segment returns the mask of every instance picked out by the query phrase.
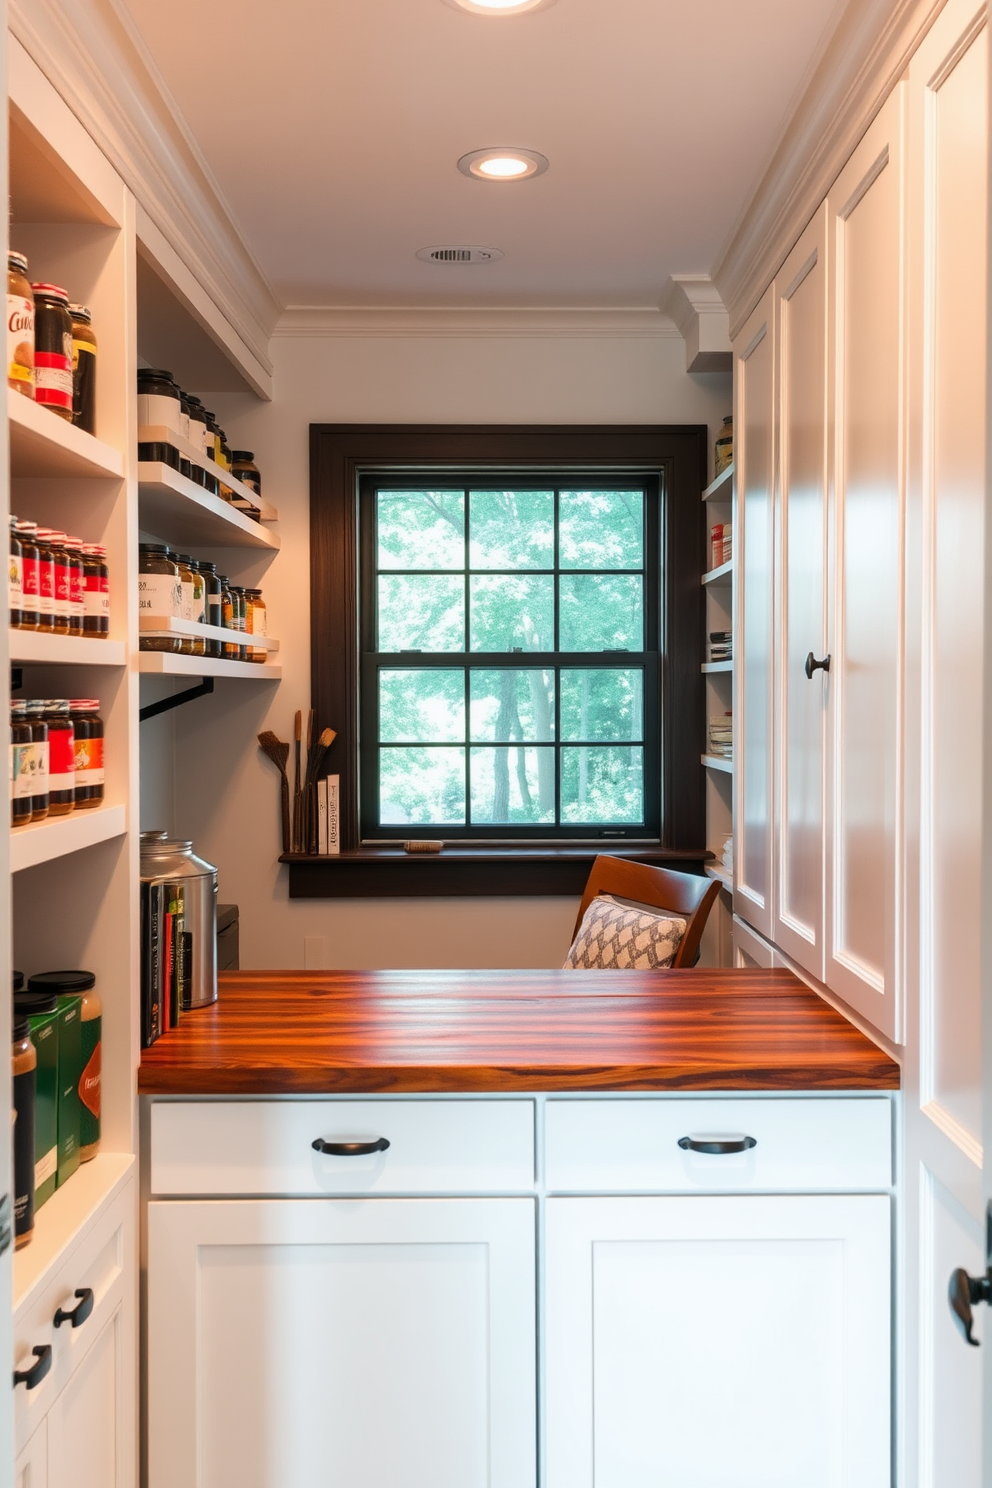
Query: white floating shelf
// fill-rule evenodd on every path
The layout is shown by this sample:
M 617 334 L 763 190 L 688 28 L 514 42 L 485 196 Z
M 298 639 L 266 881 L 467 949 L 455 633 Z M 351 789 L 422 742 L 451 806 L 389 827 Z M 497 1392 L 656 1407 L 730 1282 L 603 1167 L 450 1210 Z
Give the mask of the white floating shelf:
M 201 450 L 166 426 L 140 426 L 138 433 L 138 444 L 164 443 L 174 448 L 191 461 L 227 487 L 259 512 L 260 521 L 273 522 L 278 521 L 278 511 L 254 491 L 206 456 Z
M 726 585 L 731 583 L 733 575 L 733 560 L 731 559 L 717 567 L 703 574 L 701 582 L 703 586 L 716 585 Z
M 733 874 L 721 864 L 717 862 L 713 862 L 704 864 L 704 869 L 707 876 L 713 879 L 720 881 L 723 886 L 728 889 L 732 889 L 733 885 Z
M 126 829 L 126 811 L 124 805 L 74 810 L 67 815 L 49 818 L 33 824 L 10 829 L 10 865 L 13 873 L 75 852 L 122 835 Z
M 704 754 L 701 757 L 701 762 L 705 767 L 719 771 L 732 774 L 733 772 L 733 762 L 732 758 L 726 758 L 722 756 L 715 756 Z
M 121 667 L 125 662 L 124 642 L 100 638 L 59 635 L 10 627 L 9 632 L 9 659 L 14 663 L 40 663 L 94 665 Z
M 283 670 L 277 665 L 227 660 L 211 657 L 147 651 L 139 653 L 139 671 L 143 674 L 172 675 L 177 676 L 243 678 L 249 680 L 280 680 Z
M 734 664 L 732 660 L 707 663 L 701 665 L 702 674 L 732 673 Z
M 705 502 L 713 500 L 724 501 L 730 501 L 732 494 L 732 486 L 734 471 L 734 464 L 732 463 L 702 492 L 702 500 Z
M 47 408 L 8 388 L 7 405 L 10 435 L 10 464 L 12 477 L 124 477 L 124 458 L 120 451 L 76 427 Z
M 126 1180 L 136 1161 L 133 1155 L 101 1152 L 92 1160 L 80 1166 L 72 1177 L 37 1211 L 34 1233 L 30 1244 L 13 1255 L 13 1310 L 20 1308 L 34 1289 L 47 1283 L 65 1258 L 67 1247 L 77 1240 L 84 1229 L 100 1210 L 114 1198 Z
M 207 624 L 203 624 L 171 616 L 139 614 L 139 634 L 146 635 L 188 637 L 219 641 L 229 644 L 245 644 L 274 653 L 279 650 L 279 640 L 265 636 L 257 636 Z
M 138 462 L 139 528 L 172 544 L 194 546 L 249 547 L 277 552 L 281 545 L 279 537 L 220 498 L 212 495 L 170 466 L 159 462 Z

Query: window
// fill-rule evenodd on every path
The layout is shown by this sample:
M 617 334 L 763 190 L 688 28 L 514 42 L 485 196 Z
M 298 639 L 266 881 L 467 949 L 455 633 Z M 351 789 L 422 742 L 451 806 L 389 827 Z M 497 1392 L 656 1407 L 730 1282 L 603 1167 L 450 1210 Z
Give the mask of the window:
M 367 473 L 360 482 L 361 706 L 361 835 L 366 842 L 418 835 L 484 839 L 658 838 L 659 475 L 635 479 L 612 472 L 500 472 L 438 472 L 411 482 L 409 474 Z
M 469 855 L 431 871 L 432 892 L 465 892 L 454 863 L 469 861 L 485 892 L 575 892 L 595 852 L 617 837 L 643 859 L 687 864 L 703 855 L 704 819 L 702 655 L 704 524 L 699 495 L 706 478 L 705 427 L 542 427 L 315 425 L 311 427 L 311 673 L 317 724 L 338 730 L 328 766 L 341 777 L 341 847 L 355 856 L 349 866 L 299 865 L 290 872 L 290 894 L 349 893 L 406 892 L 406 871 L 389 845 L 413 836 L 464 839 Z

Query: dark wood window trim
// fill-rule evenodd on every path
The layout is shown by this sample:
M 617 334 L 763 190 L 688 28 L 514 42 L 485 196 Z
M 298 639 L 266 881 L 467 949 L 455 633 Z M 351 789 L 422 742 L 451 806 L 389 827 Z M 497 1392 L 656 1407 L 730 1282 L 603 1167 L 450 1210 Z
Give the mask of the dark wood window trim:
M 616 849 L 624 855 L 689 867 L 705 858 L 704 776 L 700 766 L 704 730 L 702 660 L 704 527 L 699 499 L 706 475 L 706 426 L 592 426 L 348 425 L 316 424 L 310 430 L 311 502 L 311 693 L 318 729 L 329 725 L 338 731 L 326 767 L 341 777 L 341 859 L 290 857 L 290 897 L 322 897 L 437 894 L 570 894 L 579 890 L 596 851 L 614 851 L 606 842 L 560 849 L 525 845 L 447 849 L 429 864 L 411 861 L 395 849 L 362 846 L 359 839 L 358 764 L 358 484 L 363 471 L 392 466 L 411 470 L 479 466 L 664 470 L 662 537 L 663 594 L 660 655 L 662 816 L 660 842 Z

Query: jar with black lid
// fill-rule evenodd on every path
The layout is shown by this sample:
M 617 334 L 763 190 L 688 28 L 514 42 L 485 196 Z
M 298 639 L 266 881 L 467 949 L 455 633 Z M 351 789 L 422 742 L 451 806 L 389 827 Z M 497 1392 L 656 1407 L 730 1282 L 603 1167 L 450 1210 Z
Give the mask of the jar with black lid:
M 218 627 L 223 626 L 222 586 L 214 563 L 201 560 L 199 566 L 205 589 L 205 619 L 207 624 Z M 215 639 L 207 639 L 205 643 L 205 655 L 218 658 L 222 655 L 222 643 Z
M 193 593 L 193 610 L 192 617 L 195 623 L 202 624 L 206 623 L 206 596 L 205 579 L 197 560 L 189 558 L 189 565 L 192 571 L 194 584 Z M 193 647 L 193 655 L 205 656 L 205 641 L 201 638 L 194 638 L 192 643 Z
M 236 596 L 227 576 L 219 576 L 222 589 L 222 622 L 223 628 L 233 631 L 238 629 L 240 612 Z M 222 643 L 223 657 L 230 660 L 238 660 L 239 648 L 236 643 L 225 642 Z
M 36 401 L 71 422 L 73 417 L 73 383 L 72 370 L 73 334 L 67 292 L 58 285 L 37 283 L 32 286 L 35 300 L 35 347 Z
M 30 1021 L 26 1013 L 14 1011 L 12 1025 L 13 1182 L 13 1205 L 15 1249 L 20 1249 L 29 1243 L 33 1234 L 35 1219 L 35 1127 L 37 1056 L 30 1032 Z M 20 995 L 17 983 L 20 973 L 14 973 L 14 991 Z
M 39 821 L 48 817 L 50 804 L 49 793 L 49 770 L 50 750 L 48 725 L 46 719 L 47 703 L 43 700 L 27 700 L 26 707 L 27 719 L 32 731 L 32 821 Z
M 88 433 L 96 434 L 96 387 L 97 343 L 91 322 L 91 313 L 88 307 L 81 305 L 69 305 L 72 328 L 73 356 L 72 361 L 73 389 L 73 423 Z
M 236 598 L 238 609 L 238 629 L 242 636 L 247 633 L 249 620 L 249 605 L 247 591 L 243 586 L 235 586 L 233 590 Z M 248 646 L 243 643 L 238 646 L 238 660 L 243 661 L 248 661 Z
M 60 999 L 64 997 L 80 998 L 81 1070 L 77 1091 L 80 1102 L 80 1162 L 94 1158 L 99 1150 L 101 1133 L 101 1061 L 102 1003 L 96 988 L 96 975 L 87 970 L 64 970 L 36 974 L 28 980 L 28 993 Z
M 251 633 L 256 636 L 267 637 L 267 608 L 261 590 L 256 588 L 248 591 L 252 602 L 252 612 Z M 264 664 L 267 658 L 267 650 L 263 647 L 249 647 L 249 659 Z
M 180 397 L 181 433 L 184 440 L 188 440 L 189 436 L 190 420 L 190 408 L 187 395 L 179 388 Z
M 139 611 L 151 615 L 169 617 L 181 614 L 182 602 L 182 591 L 178 565 L 172 560 L 168 547 L 161 544 L 139 544 Z M 140 650 L 179 653 L 181 644 L 179 637 L 165 636 L 141 636 Z
M 102 804 L 105 794 L 104 725 L 99 713 L 100 704 L 98 699 L 70 699 L 69 709 L 74 729 L 74 809 L 89 808 Z
M 65 546 L 65 535 L 61 530 L 43 528 L 39 528 L 39 540 L 46 540 L 52 555 L 53 566 L 52 617 L 52 627 L 56 634 L 68 635 L 70 631 L 70 601 L 69 554 Z
M 241 450 L 233 450 L 231 457 L 231 474 L 261 498 L 261 480 L 260 473 L 251 451 Z
M 45 702 L 45 720 L 48 726 L 49 764 L 49 816 L 56 816 L 71 813 L 75 807 L 75 769 L 74 726 L 67 699 L 50 699 Z
M 81 539 L 70 534 L 66 534 L 62 542 L 68 558 L 67 568 L 69 599 L 69 634 L 81 636 L 84 632 L 84 568 Z
M 25 256 L 16 252 L 8 252 L 7 316 L 8 387 L 34 401 L 35 395 L 35 307 L 33 290 L 27 276 L 28 262 Z
M 40 629 L 39 596 L 39 562 L 40 554 L 36 536 L 37 524 L 16 518 L 16 534 L 21 546 L 22 564 L 22 591 L 20 628 L 34 630 Z
M 23 546 L 17 531 L 17 517 L 11 514 L 9 521 L 9 557 L 8 580 L 9 622 L 11 627 L 22 628 L 23 606 Z
M 205 414 L 202 402 L 193 395 L 187 395 L 187 403 L 189 411 L 189 440 L 194 450 L 202 452 L 205 448 L 205 442 L 207 431 Z
M 137 413 L 139 430 L 149 427 L 163 428 L 177 435 L 182 434 L 182 415 L 180 391 L 169 371 L 162 369 L 138 369 L 138 400 Z
M 109 635 L 110 623 L 109 594 L 109 571 L 105 548 L 98 544 L 84 544 L 82 548 L 83 566 L 83 635 L 103 638 Z
M 10 705 L 10 719 L 11 741 L 10 747 L 11 825 L 15 827 L 29 823 L 32 819 L 33 769 L 33 730 L 27 719 L 27 709 L 25 699 L 12 699 Z

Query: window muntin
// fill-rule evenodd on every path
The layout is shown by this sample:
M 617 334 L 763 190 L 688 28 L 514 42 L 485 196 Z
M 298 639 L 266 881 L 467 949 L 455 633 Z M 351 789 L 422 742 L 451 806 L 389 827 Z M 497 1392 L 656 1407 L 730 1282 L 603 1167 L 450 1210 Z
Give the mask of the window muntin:
M 361 832 L 365 840 L 437 835 L 478 839 L 658 836 L 659 477 L 637 479 L 626 473 L 559 482 L 517 479 L 413 482 L 365 476 L 362 483 Z

